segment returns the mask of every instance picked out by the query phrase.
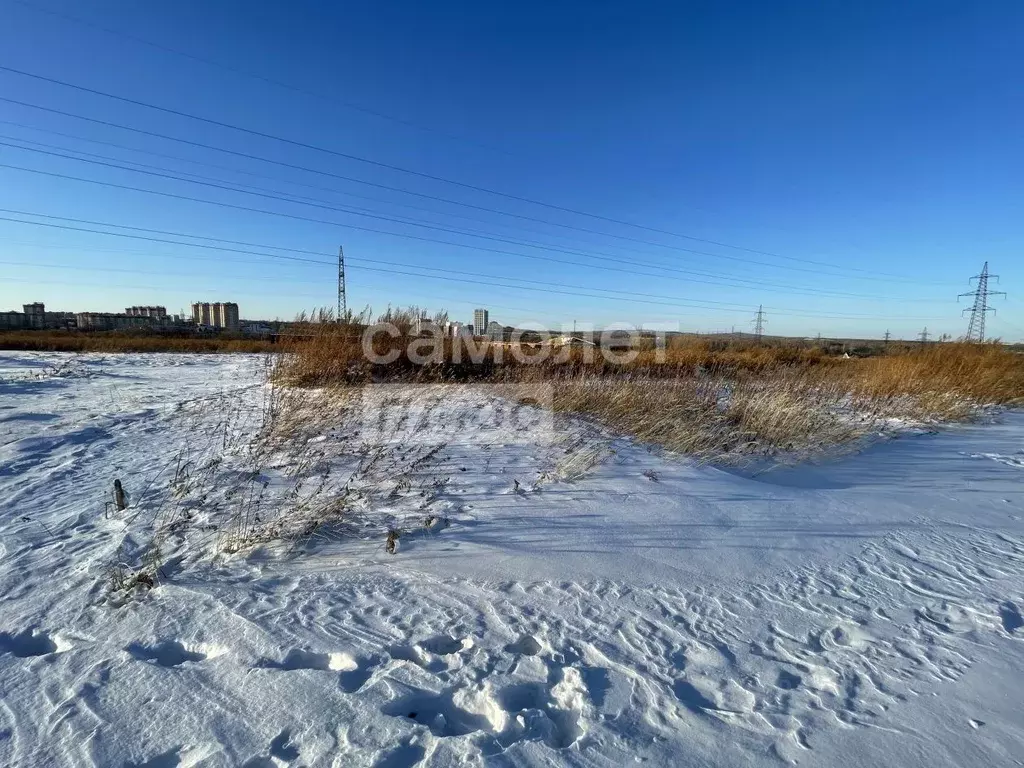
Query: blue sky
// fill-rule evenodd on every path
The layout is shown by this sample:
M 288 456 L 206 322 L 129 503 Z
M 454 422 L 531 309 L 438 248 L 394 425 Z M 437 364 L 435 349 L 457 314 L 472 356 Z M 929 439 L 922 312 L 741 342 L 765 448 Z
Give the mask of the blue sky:
M 156 302 L 176 311 L 196 300 L 236 300 L 244 317 L 284 317 L 336 301 L 334 257 L 345 244 L 350 305 L 416 304 L 469 320 L 476 305 L 504 323 L 623 323 L 706 331 L 748 328 L 758 305 L 763 303 L 771 333 L 914 337 L 923 329 L 958 336 L 967 328 L 956 299 L 987 259 L 1010 297 L 994 299 L 989 335 L 1024 338 L 1024 144 L 1021 139 L 1024 5 L 1014 2 L 433 3 L 183 2 L 158 4 L 108 0 L 0 0 L 0 66 L 247 129 L 239 131 L 0 69 L 0 165 L 0 193 L 0 208 L 63 219 L 0 212 L 1 217 L 107 231 L 118 225 L 258 244 L 221 251 L 0 220 L 0 310 L 40 299 L 53 309 L 106 310 Z M 123 233 L 181 241 L 181 237 L 119 229 Z M 323 263 L 270 258 L 269 252 Z

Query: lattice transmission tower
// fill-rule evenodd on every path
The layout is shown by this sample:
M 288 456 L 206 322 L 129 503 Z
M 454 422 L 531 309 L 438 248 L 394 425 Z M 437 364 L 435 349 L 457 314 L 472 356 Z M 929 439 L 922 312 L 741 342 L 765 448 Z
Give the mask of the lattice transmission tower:
M 753 321 L 755 338 L 759 343 L 762 339 L 765 321 L 763 305 L 760 305 Z
M 339 245 L 338 264 L 338 286 L 337 309 L 337 322 L 342 323 L 347 313 L 347 304 L 343 247 Z
M 972 308 L 962 310 L 962 315 L 970 310 L 970 319 L 966 339 L 968 341 L 984 342 L 986 317 L 988 311 L 996 312 L 994 308 L 988 307 L 988 297 L 996 295 L 1006 296 L 1006 292 L 998 291 L 990 291 L 988 287 L 989 277 L 995 277 L 998 283 L 998 275 L 990 275 L 988 271 L 988 262 L 986 261 L 980 274 L 969 279 L 978 281 L 975 290 L 958 295 L 958 299 L 967 296 L 974 297 L 974 302 Z

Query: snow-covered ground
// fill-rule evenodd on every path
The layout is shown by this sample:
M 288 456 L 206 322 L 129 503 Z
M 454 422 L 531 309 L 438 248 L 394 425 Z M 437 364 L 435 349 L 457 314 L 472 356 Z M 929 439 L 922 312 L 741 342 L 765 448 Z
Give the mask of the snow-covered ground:
M 996 422 L 892 440 L 839 462 L 746 476 L 669 457 L 473 387 L 375 388 L 360 400 L 328 405 L 314 428 L 298 427 L 284 443 L 255 440 L 274 399 L 264 386 L 265 361 L 255 356 L 0 354 L 0 765 L 364 766 L 881 765 L 1024 765 L 1024 413 L 1007 413 Z M 232 554 L 243 514 L 250 536 L 292 519 L 312 520 L 331 498 L 345 498 L 346 516 L 286 545 L 269 542 Z M 126 601 L 109 595 L 112 565 L 142 563 L 160 531 L 157 588 Z M 131 504 L 119 513 L 109 505 L 113 479 L 122 478 Z M 397 554 L 385 553 L 386 529 L 402 529 Z

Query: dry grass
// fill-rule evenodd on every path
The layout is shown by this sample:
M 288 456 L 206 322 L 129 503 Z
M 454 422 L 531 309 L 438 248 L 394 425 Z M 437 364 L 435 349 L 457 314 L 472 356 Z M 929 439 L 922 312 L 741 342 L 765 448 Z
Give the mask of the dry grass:
M 836 381 L 848 383 L 854 393 L 876 400 L 892 400 L 910 396 L 917 398 L 922 407 L 932 409 L 939 418 L 949 409 L 951 399 L 965 400 L 979 404 L 997 404 L 1012 405 L 1024 403 L 1024 354 L 1016 353 L 996 344 L 945 343 L 932 345 L 908 353 L 858 361 L 848 368 L 839 367 L 832 375 Z
M 589 349 L 566 350 L 560 357 L 531 364 L 506 353 L 500 360 L 492 349 L 472 363 L 462 340 L 446 341 L 435 362 L 418 366 L 403 353 L 387 365 L 367 362 L 359 342 L 360 326 L 328 323 L 310 327 L 310 338 L 298 344 L 281 369 L 284 380 L 292 385 L 325 387 L 384 381 L 481 381 L 534 382 L 554 385 L 555 410 L 585 414 L 624 434 L 710 460 L 730 460 L 753 454 L 807 455 L 855 442 L 867 434 L 888 428 L 895 420 L 929 424 L 971 419 L 985 404 L 1012 405 L 1024 403 L 1024 356 L 997 344 L 942 343 L 925 346 L 893 346 L 883 354 L 861 358 L 841 357 L 802 343 L 765 345 L 724 340 L 712 341 L 683 337 L 672 339 L 665 350 L 643 349 L 627 364 L 610 363 Z M 411 338 L 378 336 L 374 352 L 406 351 Z
M 764 365 L 760 370 L 734 369 L 730 374 L 682 376 L 672 379 L 630 375 L 612 378 L 587 376 L 556 380 L 554 391 L 555 410 L 589 414 L 617 431 L 707 460 L 733 460 L 753 454 L 784 455 L 797 458 L 854 444 L 866 435 L 889 429 L 895 421 L 934 424 L 971 419 L 986 405 L 1018 405 L 1024 402 L 1024 357 L 995 345 L 945 344 L 877 358 L 824 360 L 811 365 Z
M 757 454 L 787 454 L 795 457 L 852 441 L 862 434 L 860 426 L 843 415 L 845 392 L 813 386 L 800 375 L 776 373 L 737 381 L 723 378 L 680 378 L 672 380 L 641 378 L 613 379 L 582 378 L 557 382 L 554 387 L 555 411 L 588 415 L 618 432 L 707 461 L 736 461 Z

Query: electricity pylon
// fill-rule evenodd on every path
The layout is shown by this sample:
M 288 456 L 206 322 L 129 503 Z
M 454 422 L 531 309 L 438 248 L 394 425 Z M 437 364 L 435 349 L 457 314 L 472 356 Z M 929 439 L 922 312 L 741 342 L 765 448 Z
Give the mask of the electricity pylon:
M 344 258 L 343 247 L 339 245 L 338 264 L 338 287 L 337 310 L 337 322 L 342 323 L 347 313 L 347 302 L 345 280 Z
M 754 332 L 755 338 L 759 343 L 762 338 L 765 320 L 764 315 L 763 306 L 759 305 L 757 313 L 753 321 L 754 325 Z
M 994 295 L 1007 295 L 1001 291 L 989 291 L 988 286 L 989 277 L 995 277 L 998 283 L 998 275 L 990 275 L 988 271 L 988 264 L 986 260 L 980 274 L 969 279 L 978 281 L 975 291 L 958 294 L 958 299 L 965 296 L 970 296 L 974 298 L 973 308 L 962 310 L 962 315 L 968 311 L 971 312 L 966 339 L 968 341 L 985 342 L 985 326 L 987 311 L 996 311 L 988 306 L 988 297 Z

